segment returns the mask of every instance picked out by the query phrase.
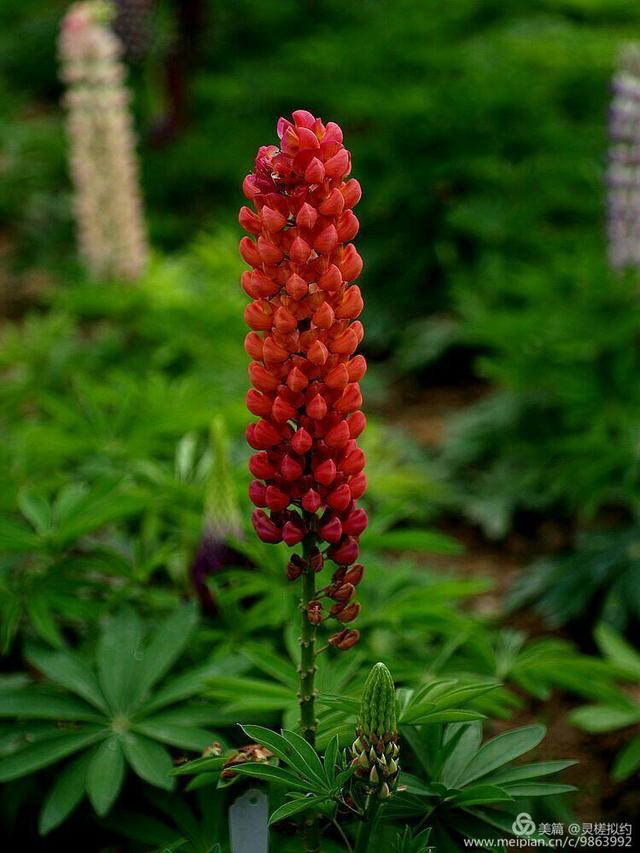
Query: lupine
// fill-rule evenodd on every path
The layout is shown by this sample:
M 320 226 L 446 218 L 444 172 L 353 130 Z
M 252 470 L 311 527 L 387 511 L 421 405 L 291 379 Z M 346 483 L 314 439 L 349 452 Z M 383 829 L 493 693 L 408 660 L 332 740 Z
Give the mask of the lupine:
M 98 1 L 72 4 L 63 20 L 59 40 L 59 50 L 62 66 L 61 76 L 66 86 L 67 132 L 70 148 L 70 168 L 75 191 L 74 204 L 80 253 L 92 276 L 98 278 L 134 279 L 143 271 L 148 253 L 146 233 L 142 213 L 133 135 L 128 105 L 129 97 L 124 84 L 124 67 L 120 59 L 122 46 L 107 24 L 113 10 L 109 4 Z
M 618 70 L 613 79 L 613 96 L 610 113 L 609 127 L 610 143 L 607 177 L 608 191 L 608 232 L 610 265 L 615 269 L 640 268 L 640 45 L 630 44 L 621 52 Z
M 300 727 L 304 737 L 313 746 L 316 732 L 314 679 L 316 668 L 315 636 L 317 625 L 332 617 L 342 626 L 354 621 L 361 606 L 353 599 L 364 568 L 358 563 L 359 539 L 367 524 L 367 515 L 356 503 L 366 489 L 365 458 L 356 441 L 366 425 L 359 383 L 367 368 L 364 357 L 355 353 L 365 331 L 358 318 L 364 306 L 357 280 L 363 263 L 352 242 L 360 227 L 353 210 L 362 195 L 358 181 L 348 178 L 352 163 L 339 126 L 333 122 L 324 123 L 304 109 L 292 114 L 292 121 L 281 118 L 276 127 L 281 146 L 263 146 L 258 151 L 253 172 L 245 178 L 242 190 L 254 208 L 241 207 L 239 222 L 251 236 L 240 240 L 240 253 L 251 269 L 244 272 L 240 283 L 250 300 L 244 317 L 251 330 L 245 340 L 251 385 L 246 404 L 257 420 L 247 428 L 247 441 L 256 452 L 248 464 L 254 478 L 248 494 L 256 507 L 251 518 L 257 534 L 266 543 L 302 544 L 302 553 L 291 556 L 286 576 L 302 582 L 299 683 Z M 342 627 L 329 638 L 329 644 L 342 651 L 352 647 L 360 638 L 357 629 Z M 312 809 L 305 815 L 305 850 L 318 850 L 318 823 Z M 336 565 L 331 582 L 318 592 L 314 577 L 322 570 L 326 557 Z M 321 599 L 329 598 L 328 610 Z
M 255 452 L 249 463 L 254 478 L 249 495 L 256 507 L 251 521 L 262 541 L 293 546 L 314 539 L 307 558 L 316 572 L 322 570 L 325 555 L 338 566 L 325 592 L 334 602 L 327 613 L 317 599 L 309 603 L 309 614 L 314 624 L 332 617 L 345 624 L 355 618 L 360 607 L 352 599 L 363 569 L 356 562 L 360 536 L 367 524 L 366 512 L 356 504 L 366 488 L 365 455 L 356 442 L 365 425 L 359 381 L 366 371 L 366 359 L 355 352 L 363 337 L 363 325 L 358 319 L 364 304 L 357 281 L 363 263 L 352 242 L 360 227 L 353 210 L 362 193 L 357 179 L 348 179 L 352 161 L 337 123 L 324 123 L 306 110 L 297 110 L 291 120 L 279 119 L 277 130 L 281 145 L 260 147 L 253 172 L 244 180 L 243 191 L 255 208 L 242 207 L 238 220 L 250 235 L 241 240 L 239 252 L 252 269 L 243 273 L 241 285 L 251 300 L 244 315 L 251 330 L 245 341 L 252 387 L 247 396 L 248 408 L 259 420 L 248 427 L 247 440 Z M 356 631 L 343 629 L 329 640 L 336 648 L 347 649 L 358 639 Z M 289 565 L 288 576 L 294 580 L 304 571 L 305 560 L 297 556 Z
M 399 752 L 395 686 L 390 672 L 384 663 L 378 662 L 370 671 L 363 690 L 360 713 L 357 726 L 357 736 L 351 748 L 352 763 L 356 768 L 355 775 L 364 786 L 367 794 L 374 796 L 381 800 L 388 799 L 395 787 L 399 772 Z

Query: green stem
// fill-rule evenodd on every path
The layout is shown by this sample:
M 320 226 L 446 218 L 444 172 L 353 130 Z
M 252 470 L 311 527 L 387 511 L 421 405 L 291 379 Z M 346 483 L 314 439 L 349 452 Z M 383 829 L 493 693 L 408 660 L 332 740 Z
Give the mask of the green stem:
M 309 563 L 312 550 L 317 542 L 317 535 L 311 531 L 303 542 L 303 555 L 306 565 L 302 575 L 301 623 L 299 682 L 300 728 L 304 737 L 311 746 L 315 747 L 317 723 L 315 712 L 315 627 L 308 619 L 308 605 L 315 597 L 315 574 Z M 310 809 L 304 816 L 304 850 L 308 853 L 316 853 L 320 850 L 318 820 L 317 814 Z
M 370 798 L 365 811 L 365 817 L 359 829 L 356 845 L 354 849 L 354 853 L 368 853 L 370 838 L 377 820 L 379 807 L 380 803 L 377 797 Z

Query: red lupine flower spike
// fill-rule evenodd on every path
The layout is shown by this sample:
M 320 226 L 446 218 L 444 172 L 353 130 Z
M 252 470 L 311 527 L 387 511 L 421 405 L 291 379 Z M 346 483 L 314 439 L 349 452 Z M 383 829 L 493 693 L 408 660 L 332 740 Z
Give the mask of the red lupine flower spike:
M 249 494 L 256 508 L 251 519 L 261 540 L 296 545 L 311 530 L 329 545 L 328 556 L 338 564 L 346 580 L 336 617 L 346 622 L 355 617 L 360 607 L 343 596 L 363 577 L 361 564 L 351 565 L 358 556 L 358 538 L 367 525 L 366 513 L 354 504 L 366 488 L 365 457 L 355 442 L 365 426 L 359 382 L 366 370 L 365 358 L 355 353 L 364 333 L 358 317 L 363 309 L 362 292 L 356 282 L 363 262 L 351 241 L 356 235 L 360 224 L 352 211 L 362 195 L 358 181 L 348 177 L 352 158 L 344 146 L 342 131 L 333 121 L 325 124 L 306 110 L 296 110 L 290 119 L 279 119 L 277 131 L 281 147 L 264 146 L 258 150 L 254 171 L 244 180 L 243 191 L 250 204 L 240 209 L 239 222 L 249 235 L 240 241 L 240 253 L 250 268 L 242 275 L 242 288 L 250 299 L 244 315 L 250 330 L 244 346 L 251 359 L 249 375 L 253 388 L 246 397 L 249 411 L 259 419 L 247 429 L 247 442 L 258 451 L 248 463 L 254 479 Z M 336 648 L 347 649 L 358 640 L 358 632 L 344 629 L 329 640 Z M 294 580 L 303 569 L 298 559 L 291 558 L 287 575 Z M 324 556 L 318 551 L 312 561 L 314 572 L 322 569 Z M 314 619 L 321 614 L 314 601 Z

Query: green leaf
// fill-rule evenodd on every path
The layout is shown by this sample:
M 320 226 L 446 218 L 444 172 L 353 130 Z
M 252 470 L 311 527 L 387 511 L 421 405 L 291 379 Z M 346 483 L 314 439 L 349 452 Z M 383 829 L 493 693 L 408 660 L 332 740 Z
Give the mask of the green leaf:
M 129 731 L 122 739 L 121 743 L 127 760 L 137 774 L 144 780 L 155 786 L 172 791 L 175 786 L 175 779 L 171 777 L 172 765 L 171 758 L 167 750 L 150 739 Z
M 449 788 L 460 787 L 458 783 L 463 770 L 469 760 L 469 756 L 475 755 L 480 746 L 482 735 L 482 726 L 476 722 L 469 725 L 462 726 L 463 730 L 462 735 L 458 734 L 461 727 L 457 724 L 453 726 L 448 726 L 445 732 L 445 747 L 451 738 L 458 738 L 455 747 L 443 765 L 440 780 Z
M 632 725 L 640 721 L 640 708 L 620 708 L 606 705 L 592 704 L 577 709 L 571 712 L 569 718 L 572 723 L 588 732 L 593 733 L 607 732 Z
M 640 735 L 632 739 L 622 750 L 618 755 L 614 763 L 612 773 L 612 778 L 618 782 L 627 778 L 640 767 Z
M 337 734 L 329 742 L 326 748 L 324 758 L 324 769 L 327 779 L 331 781 L 334 779 L 338 762 L 339 740 Z
M 284 761 L 289 762 L 290 746 L 282 736 L 264 727 L 255 725 L 245 725 L 241 724 L 241 727 L 250 740 L 265 746 L 275 755 Z
M 640 656 L 631 645 L 622 639 L 619 634 L 606 624 L 600 624 L 595 631 L 596 642 L 603 653 L 617 666 L 631 678 L 640 680 Z
M 80 696 L 102 712 L 107 713 L 108 709 L 106 702 L 94 673 L 86 664 L 69 652 L 54 652 L 44 648 L 29 647 L 26 652 L 27 660 L 51 680 L 65 687 Z
M 298 678 L 293 665 L 290 660 L 261 645 L 255 644 L 246 644 L 241 650 L 243 655 L 260 670 L 281 683 L 294 692 L 298 689 Z
M 534 725 L 506 732 L 492 739 L 483 745 L 464 769 L 457 783 L 456 787 L 463 787 L 475 780 L 481 778 L 501 766 L 531 750 L 541 742 L 545 734 L 545 727 L 540 725 Z
M 575 760 L 560 760 L 556 761 L 541 762 L 517 765 L 500 770 L 483 779 L 487 783 L 496 784 L 500 785 L 504 783 L 516 782 L 523 780 L 532 780 L 543 776 L 557 773 L 577 763 Z
M 512 801 L 513 797 L 509 795 L 506 791 L 496 786 L 486 785 L 471 786 L 453 797 L 451 803 L 460 807 L 468 807 L 472 805 L 479 805 L 502 802 Z
M 292 773 L 286 769 L 265 763 L 247 763 L 234 766 L 233 771 L 241 775 L 245 775 L 250 777 L 280 784 L 286 786 L 288 790 L 300 791 L 305 793 L 309 792 L 310 788 L 307 784 Z
M 32 595 L 27 603 L 27 610 L 29 618 L 34 628 L 41 639 L 58 649 L 62 648 L 64 644 L 62 636 L 49 605 L 48 597 L 44 595 Z
M 48 531 L 51 527 L 52 517 L 51 508 L 45 499 L 41 496 L 27 490 L 22 490 L 18 496 L 18 503 L 21 510 L 24 515 L 29 521 L 37 532 L 41 535 Z
M 308 797 L 297 799 L 285 804 L 276 810 L 271 816 L 269 820 L 269 826 L 294 815 L 315 807 L 327 802 L 327 797 L 315 796 L 317 797 Z
M 316 779 L 322 786 L 326 786 L 329 781 L 325 775 L 324 768 L 314 748 L 300 735 L 290 730 L 285 729 L 282 733 L 284 738 L 289 744 L 292 751 L 288 762 L 304 776 Z
M 142 670 L 137 679 L 137 696 L 141 699 L 145 697 L 151 689 L 171 668 L 184 651 L 188 644 L 198 619 L 198 612 L 194 602 L 178 608 L 153 632 L 144 652 L 144 662 Z
M 17 690 L 4 693 L 0 691 L 0 717 L 16 717 L 36 719 L 50 719 L 70 721 L 100 722 L 103 718 L 97 714 L 91 706 L 72 696 L 52 693 L 51 691 L 33 686 L 21 690 Z
M 39 545 L 39 539 L 37 535 L 25 525 L 6 517 L 0 516 L 0 545 L 3 552 L 10 553 L 28 553 L 38 549 Z
M 125 764 L 119 736 L 115 735 L 101 743 L 93 752 L 87 773 L 87 792 L 90 800 L 97 814 L 102 817 L 108 813 L 117 798 L 123 783 L 125 774 Z
M 93 727 L 80 733 L 71 731 L 55 739 L 49 739 L 26 747 L 0 761 L 0 782 L 6 782 L 29 774 L 52 764 L 73 753 L 92 745 L 106 736 L 106 729 Z
M 219 663 L 207 663 L 186 672 L 160 687 L 142 708 L 143 714 L 149 714 L 164 707 L 194 696 L 203 694 L 208 680 L 219 670 Z
M 132 608 L 127 607 L 112 616 L 101 634 L 97 651 L 97 662 L 100 685 L 112 711 L 117 712 L 126 712 L 134 705 L 137 689 L 137 683 L 143 672 L 143 626 L 138 616 Z
M 575 786 L 564 784 L 538 783 L 531 782 L 524 782 L 515 784 L 507 784 L 503 787 L 514 797 L 530 797 L 556 795 L 571 792 L 576 790 Z
M 221 770 L 233 751 L 231 751 L 220 756 L 210 756 L 199 758 L 173 768 L 170 775 L 185 775 L 205 773 L 215 773 Z
M 59 773 L 55 782 L 49 791 L 44 801 L 39 817 L 39 831 L 41 835 L 45 835 L 65 821 L 78 805 L 84 796 L 86 775 L 90 757 L 90 753 L 85 753 L 71 762 Z
M 156 721 L 152 716 L 132 726 L 134 730 L 153 739 L 179 748 L 201 752 L 214 741 L 214 736 L 205 730 L 191 726 L 183 726 L 167 723 L 160 720 Z

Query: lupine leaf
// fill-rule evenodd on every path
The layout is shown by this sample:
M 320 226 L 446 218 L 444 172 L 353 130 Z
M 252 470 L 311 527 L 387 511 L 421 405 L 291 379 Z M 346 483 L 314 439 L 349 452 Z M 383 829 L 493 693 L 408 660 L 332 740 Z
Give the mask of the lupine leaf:
M 539 744 L 545 733 L 545 727 L 540 725 L 534 725 L 506 732 L 495 737 L 483 745 L 462 771 L 461 775 L 456 783 L 458 787 L 466 786 L 471 782 L 486 775 L 490 772 L 529 751 Z
M 95 674 L 86 664 L 74 655 L 67 652 L 54 652 L 50 650 L 36 647 L 29 647 L 26 652 L 26 658 L 36 669 L 41 671 L 51 680 L 63 686 L 81 697 L 104 713 L 108 713 L 108 707 Z
M 142 645 L 143 633 L 143 624 L 133 609 L 126 608 L 113 615 L 100 637 L 97 652 L 97 663 L 100 685 L 112 711 L 121 712 L 129 710 L 134 704 L 137 688 L 137 683 L 142 674 L 143 649 Z
M 184 775 L 204 773 L 212 773 L 221 770 L 228 759 L 233 754 L 232 750 L 220 756 L 208 756 L 199 758 L 173 768 L 170 775 Z
M 452 798 L 451 803 L 459 807 L 468 807 L 472 805 L 479 805 L 493 803 L 513 801 L 513 797 L 500 787 L 487 785 L 478 785 L 469 787 Z
M 175 781 L 171 775 L 173 765 L 169 753 L 159 744 L 143 736 L 129 731 L 122 739 L 122 747 L 127 761 L 141 778 L 151 784 L 166 790 L 172 790 L 175 786 Z
M 214 736 L 205 730 L 191 726 L 183 726 L 164 722 L 151 717 L 133 725 L 134 730 L 155 740 L 181 748 L 200 752 L 213 742 Z
M 175 610 L 152 634 L 146 646 L 144 653 L 144 665 L 141 672 L 137 678 L 136 690 L 138 698 L 143 698 L 153 686 L 168 672 L 187 646 L 198 619 L 198 614 L 195 603 L 189 603 Z
M 520 783 L 508 783 L 503 786 L 505 790 L 514 797 L 528 797 L 558 795 L 576 790 L 575 786 L 564 784 L 541 783 L 531 782 L 522 782 Z
M 99 722 L 103 718 L 89 705 L 73 696 L 54 693 L 34 687 L 4 693 L 0 692 L 0 717 L 19 717 L 35 719 L 49 719 Z
M 87 772 L 86 785 L 89 798 L 98 815 L 103 816 L 109 812 L 121 789 L 125 773 L 125 763 L 119 737 L 114 735 L 99 745 L 93 752 Z
M 85 785 L 87 769 L 91 757 L 90 753 L 85 753 L 68 764 L 58 775 L 55 782 L 47 794 L 39 816 L 39 831 L 41 835 L 45 835 L 65 821 L 81 801 L 85 793 Z
M 327 802 L 327 796 L 314 796 L 294 800 L 285 804 L 279 808 L 270 816 L 269 823 L 270 827 L 273 824 L 314 807 Z
M 557 773 L 577 763 L 575 760 L 560 760 L 556 761 L 542 762 L 518 765 L 500 770 L 487 776 L 483 777 L 483 782 L 493 784 L 498 784 L 514 782 L 525 780 L 532 780 L 536 778 Z
M 613 766 L 612 777 L 615 781 L 621 781 L 627 778 L 640 767 L 640 736 L 636 736 L 619 753 Z
M 337 764 L 339 747 L 339 740 L 337 736 L 334 736 L 329 742 L 326 748 L 324 758 L 324 770 L 328 780 L 332 781 L 335 777 L 335 772 Z
M 286 769 L 265 763 L 247 763 L 233 767 L 233 772 L 259 779 L 284 785 L 290 790 L 301 791 L 307 793 L 312 789 L 319 790 L 315 787 L 302 780 Z
M 71 731 L 63 736 L 46 740 L 26 747 L 0 761 L 0 782 L 10 781 L 24 776 L 48 766 L 69 755 L 93 744 L 106 736 L 108 731 L 104 728 L 88 727 L 82 732 Z
M 635 708 L 631 706 L 627 708 L 605 705 L 594 704 L 584 706 L 575 710 L 570 713 L 570 719 L 573 724 L 591 733 L 607 732 L 632 725 L 640 721 L 640 707 Z
M 289 762 L 298 769 L 306 776 L 309 775 L 314 778 L 322 785 L 327 785 L 329 781 L 324 771 L 324 768 L 314 748 L 300 735 L 290 730 L 285 729 L 282 733 L 284 738 L 290 745 L 292 752 L 289 758 Z
M 291 749 L 284 737 L 264 727 L 255 725 L 240 725 L 247 736 L 253 741 L 265 746 L 275 755 L 279 758 L 288 762 Z

